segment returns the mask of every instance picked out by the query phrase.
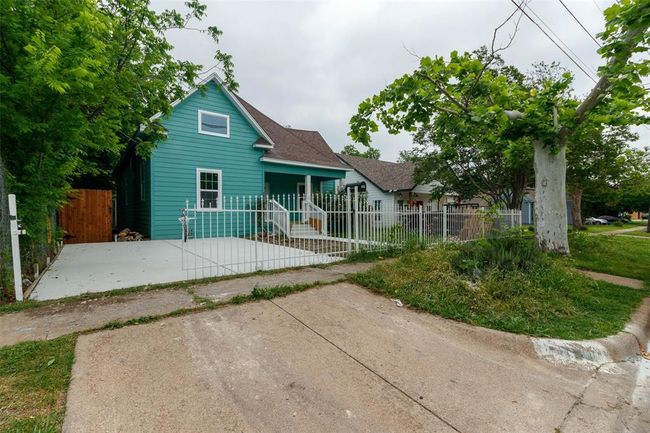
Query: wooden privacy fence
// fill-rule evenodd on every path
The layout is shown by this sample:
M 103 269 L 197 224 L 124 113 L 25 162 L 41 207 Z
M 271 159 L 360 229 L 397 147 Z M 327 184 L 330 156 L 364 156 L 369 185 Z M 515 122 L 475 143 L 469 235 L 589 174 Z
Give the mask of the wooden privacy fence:
M 71 194 L 69 202 L 60 209 L 58 213 L 59 226 L 65 231 L 64 243 L 108 242 L 112 240 L 112 190 L 78 189 Z

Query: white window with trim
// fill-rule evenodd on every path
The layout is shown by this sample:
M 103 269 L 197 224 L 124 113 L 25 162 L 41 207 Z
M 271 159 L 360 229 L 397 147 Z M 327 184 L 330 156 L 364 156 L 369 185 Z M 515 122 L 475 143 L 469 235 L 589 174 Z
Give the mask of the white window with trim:
M 230 119 L 228 115 L 201 110 L 198 110 L 198 132 L 201 134 L 223 137 L 229 138 L 230 134 L 229 123 Z
M 197 168 L 196 173 L 196 192 L 197 208 L 205 210 L 217 210 L 221 209 L 222 191 L 222 170 Z
M 375 221 L 380 221 L 381 219 L 382 204 L 382 200 L 374 200 L 373 203 L 374 210 L 375 212 L 374 217 Z

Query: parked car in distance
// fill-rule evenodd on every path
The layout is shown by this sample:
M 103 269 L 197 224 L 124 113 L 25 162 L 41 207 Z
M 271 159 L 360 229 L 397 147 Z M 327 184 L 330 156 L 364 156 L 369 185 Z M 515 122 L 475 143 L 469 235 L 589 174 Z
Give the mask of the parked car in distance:
M 624 222 L 624 220 L 622 218 L 614 216 L 608 215 L 603 215 L 598 217 L 598 219 L 604 220 L 608 222 L 606 223 L 609 224 L 616 222 Z
M 585 224 L 590 225 L 606 225 L 608 224 L 608 220 L 593 217 L 589 217 L 585 219 Z

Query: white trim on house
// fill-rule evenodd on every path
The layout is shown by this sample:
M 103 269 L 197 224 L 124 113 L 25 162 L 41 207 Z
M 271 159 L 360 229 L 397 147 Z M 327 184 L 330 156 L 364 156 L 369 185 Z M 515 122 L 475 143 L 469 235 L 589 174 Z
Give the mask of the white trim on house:
M 262 157 L 259 161 L 287 165 L 296 166 L 300 166 L 314 168 L 320 168 L 333 170 L 348 171 L 352 171 L 352 168 L 338 167 L 309 163 L 297 161 L 287 160 L 282 160 L 266 157 Z
M 217 136 L 219 137 L 230 138 L 230 116 L 223 114 L 199 109 L 197 111 L 198 129 L 198 133 L 205 135 Z M 224 134 L 214 132 L 206 131 L 202 129 L 202 115 L 207 115 L 224 118 L 226 119 L 226 133 Z
M 255 147 L 266 148 L 271 149 L 275 143 L 254 119 L 227 87 L 223 85 L 223 81 L 215 72 L 200 82 L 198 86 L 191 88 L 184 97 L 171 103 L 172 108 L 196 92 L 199 88 L 201 86 L 213 81 L 220 85 L 226 95 L 229 99 L 240 111 L 258 133 L 268 141 L 271 145 L 252 145 Z M 163 113 L 160 112 L 150 117 L 150 121 L 162 117 Z
M 222 209 L 222 202 L 223 198 L 222 189 L 222 170 L 216 169 L 196 168 L 196 208 L 206 211 L 217 211 Z M 200 173 L 213 173 L 218 174 L 218 190 L 208 189 L 200 189 Z M 217 206 L 216 208 L 203 208 L 201 201 L 201 191 L 216 191 L 218 195 Z

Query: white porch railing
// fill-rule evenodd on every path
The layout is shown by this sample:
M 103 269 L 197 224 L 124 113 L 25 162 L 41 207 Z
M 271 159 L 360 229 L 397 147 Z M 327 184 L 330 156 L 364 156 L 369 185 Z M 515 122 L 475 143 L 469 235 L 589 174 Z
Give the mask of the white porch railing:
M 317 230 L 322 236 L 327 236 L 327 212 L 312 202 L 305 200 L 303 203 L 304 212 L 305 216 L 305 221 Z
M 188 270 L 188 279 L 332 262 L 347 257 L 351 252 L 360 250 L 377 251 L 408 248 L 412 246 L 428 247 L 441 242 L 465 242 L 489 235 L 492 231 L 521 226 L 521 212 L 517 210 L 503 210 L 492 213 L 482 209 L 437 208 L 433 203 L 417 206 L 402 206 L 386 203 L 376 207 L 363 195 L 345 194 L 314 194 L 308 203 L 296 195 L 231 197 L 224 198 L 221 208 L 207 210 L 187 206 L 184 210 L 179 232 L 183 269 Z
M 267 209 L 267 220 L 270 222 L 285 235 L 290 236 L 290 216 L 289 211 L 278 202 L 274 199 L 269 199 L 271 200 L 267 200 L 268 204 Z

